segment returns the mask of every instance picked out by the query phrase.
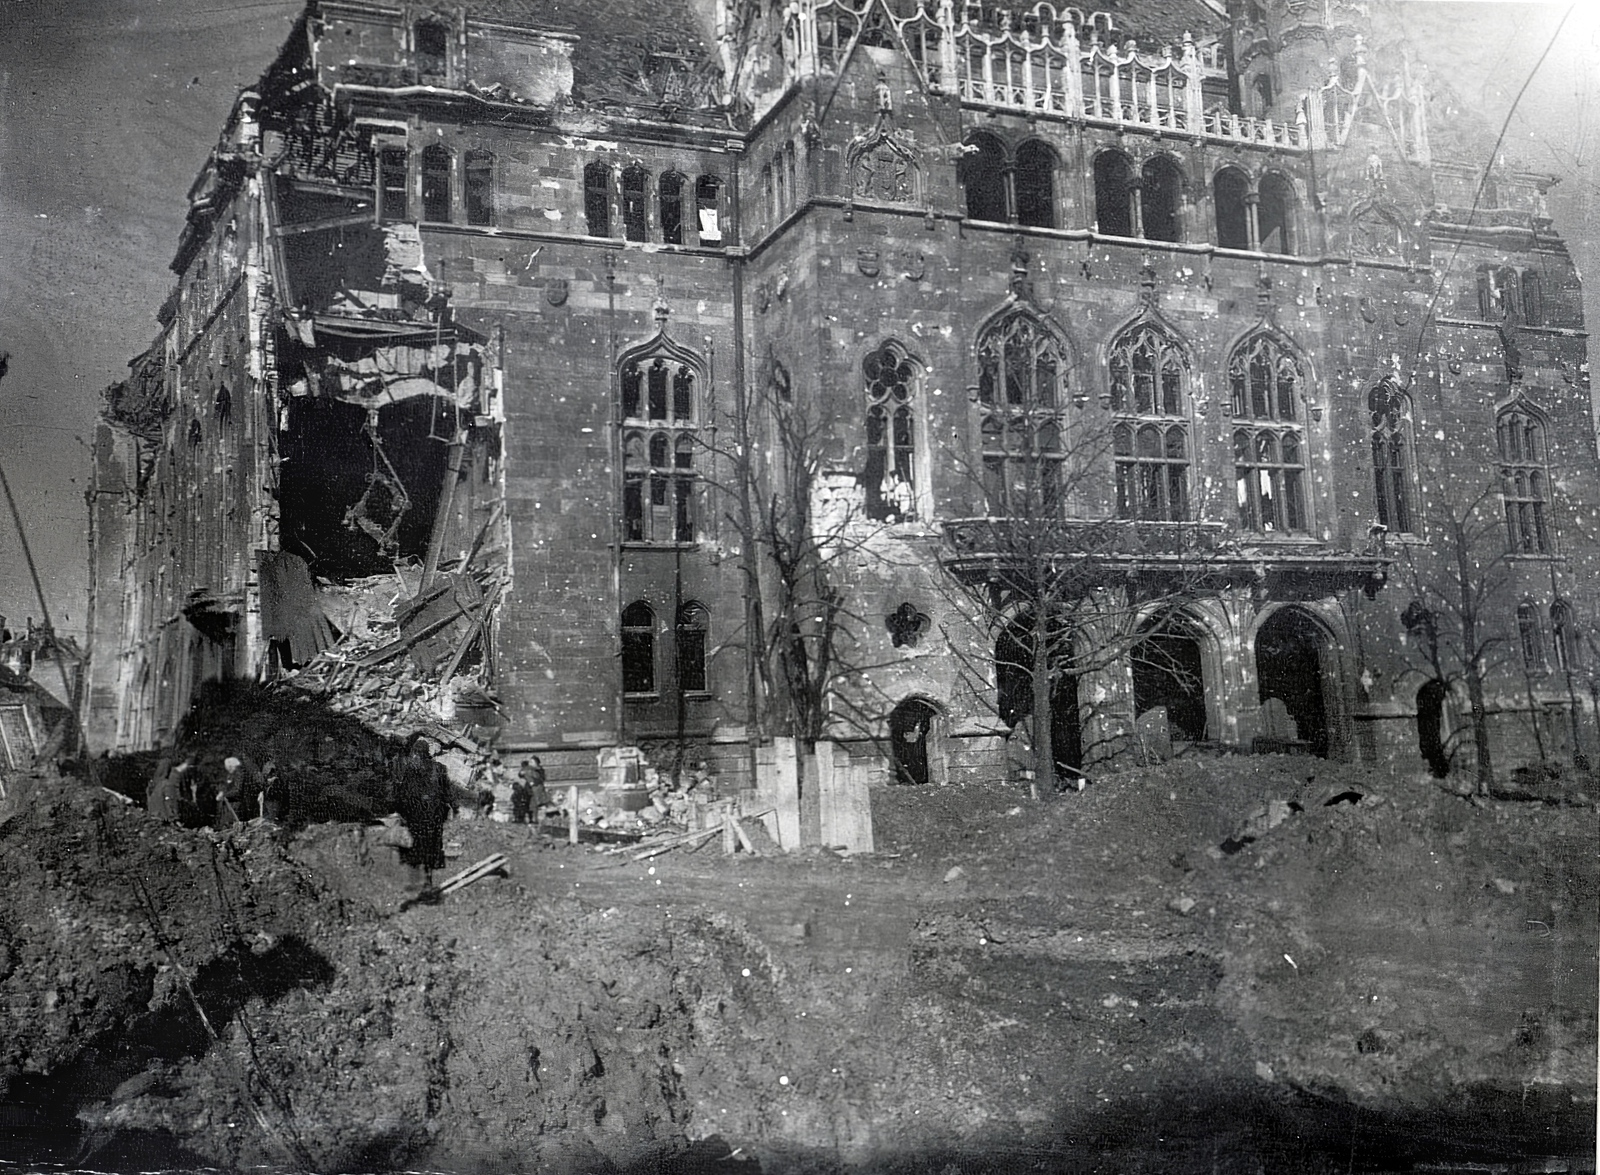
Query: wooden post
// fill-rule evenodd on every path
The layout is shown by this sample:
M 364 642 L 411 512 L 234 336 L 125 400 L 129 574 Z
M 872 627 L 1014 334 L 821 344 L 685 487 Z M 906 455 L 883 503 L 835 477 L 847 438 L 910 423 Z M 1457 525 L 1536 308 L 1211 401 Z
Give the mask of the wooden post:
M 578 790 L 577 784 L 571 784 L 568 789 L 568 838 L 570 844 L 577 845 L 579 841 Z

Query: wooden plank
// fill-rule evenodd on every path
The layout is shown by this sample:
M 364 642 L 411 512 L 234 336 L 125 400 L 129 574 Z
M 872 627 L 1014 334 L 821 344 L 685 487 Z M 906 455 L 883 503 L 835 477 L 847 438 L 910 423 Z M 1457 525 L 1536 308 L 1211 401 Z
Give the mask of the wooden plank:
M 732 827 L 740 845 L 749 855 L 759 855 L 739 821 L 736 817 L 730 816 L 728 822 Z
M 448 893 L 466 886 L 505 867 L 507 860 L 503 853 L 495 853 L 453 875 L 436 887 L 441 894 Z
M 579 842 L 578 787 L 578 785 L 571 784 L 568 791 L 569 843 L 576 846 Z
M 841 845 L 854 852 L 872 852 L 874 844 L 871 824 L 870 797 L 863 773 L 853 770 L 847 755 L 838 754 L 833 743 L 824 741 L 817 744 L 817 773 L 820 807 L 820 827 L 822 844 L 832 846 Z
M 762 801 L 771 804 L 775 811 L 775 819 L 769 827 L 777 844 L 786 851 L 797 849 L 801 843 L 800 827 L 799 784 L 795 739 L 782 737 L 773 739 L 773 758 L 770 766 L 761 763 L 762 772 L 758 784 Z

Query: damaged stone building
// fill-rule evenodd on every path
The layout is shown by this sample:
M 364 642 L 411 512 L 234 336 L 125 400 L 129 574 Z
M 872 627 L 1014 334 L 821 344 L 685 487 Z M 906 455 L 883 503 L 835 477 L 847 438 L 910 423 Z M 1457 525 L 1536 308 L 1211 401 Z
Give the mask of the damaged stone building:
M 591 772 L 602 749 L 676 743 L 740 771 L 748 741 L 781 732 L 772 697 L 793 684 L 756 663 L 786 642 L 789 670 L 826 675 L 815 723 L 857 764 L 919 782 L 997 773 L 1021 716 L 1008 670 L 1025 606 L 996 589 L 987 619 L 956 602 L 975 583 L 1002 583 L 1017 471 L 1063 486 L 1051 509 L 1101 538 L 1050 557 L 1097 564 L 1093 590 L 1131 600 L 1123 626 L 1163 625 L 1117 657 L 1067 659 L 1052 674 L 1051 723 L 1065 771 L 1123 751 L 1165 755 L 1193 744 L 1456 766 L 1481 749 L 1466 732 L 1476 709 L 1503 765 L 1596 752 L 1597 467 L 1578 279 L 1544 204 L 1551 178 L 1491 162 L 1493 132 L 1429 123 L 1432 84 L 1375 6 L 1344 0 L 1152 0 L 1077 8 L 912 0 L 632 0 L 415 4 L 312 0 L 260 84 L 243 93 L 197 182 L 155 341 L 107 396 L 96 452 L 91 736 L 125 749 L 161 743 L 206 679 L 273 676 L 304 664 L 339 635 L 319 604 L 324 585 L 389 575 L 404 596 L 448 586 L 470 634 L 435 667 L 493 694 L 502 752 L 539 752 L 559 779 Z M 795 612 L 774 566 L 808 536 L 827 586 L 806 599 L 846 617 L 816 646 L 814 606 Z M 773 504 L 799 484 L 798 532 L 774 524 Z

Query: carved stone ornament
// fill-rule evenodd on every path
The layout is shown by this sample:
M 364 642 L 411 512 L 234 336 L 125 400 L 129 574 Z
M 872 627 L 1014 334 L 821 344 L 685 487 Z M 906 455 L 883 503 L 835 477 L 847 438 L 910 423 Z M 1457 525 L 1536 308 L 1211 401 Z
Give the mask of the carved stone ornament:
M 567 278 L 552 278 L 547 281 L 545 292 L 546 299 L 549 304 L 556 307 L 563 306 L 568 300 L 571 286 Z
M 926 260 L 924 254 L 919 250 L 903 250 L 897 256 L 898 265 L 905 279 L 913 281 L 920 281 L 924 278 L 926 271 Z
M 870 278 L 878 276 L 881 270 L 881 255 L 879 250 L 875 248 L 862 247 L 857 249 L 857 268 L 862 275 Z
M 763 314 L 767 313 L 770 308 L 774 295 L 773 282 L 769 279 L 759 283 L 756 294 L 756 304 L 758 313 Z
M 1409 249 L 1403 222 L 1393 208 L 1382 202 L 1366 201 L 1351 210 L 1349 248 L 1352 257 L 1394 258 L 1403 256 Z

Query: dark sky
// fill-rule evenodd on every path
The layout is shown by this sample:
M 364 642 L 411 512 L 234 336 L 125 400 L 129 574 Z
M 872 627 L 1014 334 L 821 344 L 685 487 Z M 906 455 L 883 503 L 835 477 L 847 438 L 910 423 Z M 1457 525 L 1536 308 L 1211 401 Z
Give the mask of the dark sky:
M 167 269 L 180 231 L 187 192 L 238 89 L 254 81 L 273 55 L 300 5 L 289 0 L 0 0 L 0 347 L 12 351 L 11 373 L 0 385 L 0 460 L 17 496 L 54 618 L 63 631 L 82 636 L 87 578 L 84 492 L 98 395 L 154 337 L 154 312 L 175 279 Z M 1565 175 L 1557 194 L 1557 227 L 1588 250 L 1584 272 L 1600 275 L 1600 200 L 1597 193 L 1595 108 L 1600 92 L 1600 6 L 1580 0 L 1551 57 L 1540 69 L 1507 139 L 1507 150 L 1531 166 Z M 1497 125 L 1543 49 L 1565 5 L 1414 1 L 1403 8 L 1440 76 L 1466 101 L 1479 106 Z M 9 517 L 0 513 L 0 612 L 15 621 L 40 613 Z M 1600 297 L 1599 275 L 1591 291 L 1591 317 Z

